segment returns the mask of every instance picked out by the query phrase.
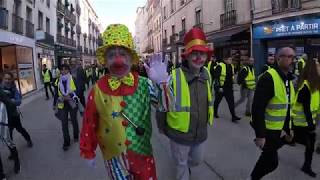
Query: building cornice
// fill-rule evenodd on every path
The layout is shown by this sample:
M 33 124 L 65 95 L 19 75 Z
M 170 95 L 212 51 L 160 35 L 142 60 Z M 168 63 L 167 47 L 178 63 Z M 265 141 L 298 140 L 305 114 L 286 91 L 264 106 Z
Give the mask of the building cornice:
M 194 1 L 192 0 L 185 2 L 185 4 L 184 5 L 179 7 L 177 10 L 172 13 L 170 13 L 170 14 L 165 20 L 164 18 L 162 22 L 164 23 L 170 19 L 177 13 L 183 9 L 187 6 L 192 2 Z
M 256 24 L 269 21 L 276 20 L 284 18 L 288 18 L 298 16 L 306 15 L 311 14 L 320 13 L 320 7 L 318 8 L 308 9 L 299 11 L 287 12 L 280 14 L 275 14 L 267 17 L 263 17 L 258 19 L 254 19 L 252 23 L 252 24 Z

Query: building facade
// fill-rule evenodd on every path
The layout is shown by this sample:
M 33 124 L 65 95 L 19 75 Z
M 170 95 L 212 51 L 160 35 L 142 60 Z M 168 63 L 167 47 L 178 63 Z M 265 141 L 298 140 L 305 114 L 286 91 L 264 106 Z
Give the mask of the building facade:
M 224 58 L 233 57 L 234 63 L 240 63 L 244 59 L 250 57 L 251 44 L 251 40 L 250 31 L 252 19 L 251 12 L 251 4 L 250 0 L 243 0 L 239 1 L 233 0 L 223 0 L 217 1 L 203 0 L 202 2 L 203 10 L 202 14 L 203 16 L 203 20 L 200 25 L 203 29 L 207 36 L 207 40 L 214 48 L 216 58 L 221 61 Z
M 38 75 L 35 71 L 38 67 L 35 60 L 36 58 L 36 51 L 34 35 L 36 15 L 34 1 L 8 0 L 0 0 L 0 59 L 1 65 L 0 72 L 10 72 L 14 75 L 16 84 L 22 94 L 26 94 L 36 90 L 38 86 L 37 85 L 37 79 L 39 79 Z
M 35 33 L 36 47 L 35 62 L 37 78 L 38 86 L 41 87 L 43 86 L 42 81 L 42 67 L 45 63 L 50 70 L 56 64 L 55 57 L 55 46 L 54 42 L 56 34 L 56 21 L 57 23 L 56 14 L 56 7 L 54 1 L 46 0 L 40 0 L 35 3 L 34 15 L 35 17 L 35 29 L 36 29 Z
M 81 32 L 78 37 L 78 49 L 83 51 L 82 52 L 81 59 L 83 60 L 83 64 L 86 66 L 94 64 L 97 64 L 96 54 L 96 50 L 98 46 L 101 29 L 101 25 L 98 19 L 98 17 L 96 13 L 92 7 L 89 1 L 90 0 L 79 0 L 80 2 L 81 14 L 78 18 L 79 23 L 80 21 Z
M 194 27 L 198 27 L 202 28 L 200 23 L 203 23 L 203 17 L 202 13 L 203 7 L 203 0 L 162 0 L 161 4 L 162 8 L 162 46 L 164 54 L 171 60 L 173 64 L 181 63 L 181 55 L 184 51 L 183 41 L 185 33 Z
M 135 46 L 137 51 L 141 57 L 145 57 L 146 55 L 144 52 L 146 51 L 148 44 L 148 32 L 147 23 L 146 19 L 148 18 L 148 14 L 146 6 L 142 6 L 144 7 L 138 7 L 136 11 L 135 30 L 135 38 L 134 36 L 135 42 Z
M 1 65 L 0 72 L 10 72 L 14 75 L 16 84 L 23 95 L 42 89 L 43 85 L 42 76 L 42 65 L 45 63 L 50 70 L 54 66 L 58 66 L 63 63 L 70 63 L 72 60 L 77 61 L 87 55 L 90 59 L 90 64 L 95 63 L 95 52 L 100 34 L 100 25 L 98 19 L 91 6 L 87 0 L 58 0 L 0 0 L 0 61 Z M 82 12 L 85 18 L 80 18 L 82 11 L 80 7 L 81 2 L 86 12 Z M 84 40 L 83 33 L 87 34 L 89 40 Z
M 76 11 L 76 7 L 79 3 L 78 0 L 57 0 L 56 3 L 56 32 L 55 51 L 56 63 L 58 66 L 65 63 L 69 63 L 80 58 L 80 54 L 77 52 L 77 48 L 76 35 L 75 37 L 76 31 L 76 25 L 80 23 L 77 20 L 78 11 L 77 13 Z
M 290 46 L 295 48 L 297 56 L 299 56 L 304 53 L 307 53 L 311 57 L 320 57 L 320 0 L 313 0 L 309 1 L 301 0 L 252 0 L 253 14 L 253 30 L 252 34 L 253 42 L 253 55 L 257 61 L 256 62 L 256 67 L 259 71 L 269 55 L 273 55 L 279 47 Z

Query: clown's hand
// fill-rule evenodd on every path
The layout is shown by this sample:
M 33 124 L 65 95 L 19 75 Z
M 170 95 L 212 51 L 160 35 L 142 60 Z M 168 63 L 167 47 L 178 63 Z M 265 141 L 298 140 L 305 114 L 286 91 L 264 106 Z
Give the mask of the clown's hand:
M 149 79 L 155 83 L 159 84 L 161 83 L 165 83 L 168 79 L 169 76 L 167 72 L 167 65 L 168 61 L 166 58 L 164 62 L 162 62 L 162 55 L 160 54 L 156 54 L 152 56 L 149 62 L 150 62 L 150 66 L 145 63 L 144 62 L 144 66 L 148 75 Z
M 93 159 L 88 159 L 86 160 L 89 167 L 92 168 L 96 168 L 96 161 L 93 157 Z

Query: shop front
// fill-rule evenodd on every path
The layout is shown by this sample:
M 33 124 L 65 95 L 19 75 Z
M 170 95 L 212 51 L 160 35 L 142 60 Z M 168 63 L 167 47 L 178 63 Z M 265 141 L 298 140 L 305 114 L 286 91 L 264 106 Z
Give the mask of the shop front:
M 207 33 L 207 39 L 209 43 L 213 44 L 214 50 L 214 54 L 217 60 L 221 61 L 225 58 L 232 57 L 235 64 L 240 64 L 241 60 L 242 60 L 249 57 L 250 55 L 250 26 L 246 24 L 247 25 L 243 25 L 236 27 L 231 28 L 233 29 L 222 30 L 217 32 Z
M 275 54 L 278 48 L 289 46 L 289 47 L 293 47 L 296 51 L 297 58 L 298 57 L 305 53 L 311 58 L 314 57 L 320 57 L 320 14 L 311 14 L 313 15 L 308 15 L 276 20 L 257 24 L 253 25 L 253 54 L 256 60 L 255 66 L 259 73 L 261 69 L 265 63 L 268 55 Z
M 55 54 L 56 64 L 58 67 L 62 64 L 69 64 L 73 61 L 81 60 L 79 54 L 76 49 L 69 48 L 64 46 L 56 45 L 55 46 Z
M 35 44 L 34 40 L 23 36 L 14 34 L 10 32 L 1 32 L 0 43 L 0 65 L 1 63 L 0 72 L 11 72 L 14 76 L 16 85 L 23 96 L 37 89 L 36 78 L 34 69 L 35 67 L 34 61 L 35 57 L 34 56 Z

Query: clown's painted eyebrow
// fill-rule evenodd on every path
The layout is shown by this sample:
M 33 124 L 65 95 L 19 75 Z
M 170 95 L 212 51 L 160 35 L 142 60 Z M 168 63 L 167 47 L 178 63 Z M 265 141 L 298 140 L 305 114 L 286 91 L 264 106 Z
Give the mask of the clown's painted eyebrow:
M 112 47 L 114 48 L 110 48 L 106 53 L 107 56 L 115 56 L 116 54 L 125 55 L 127 54 L 127 50 L 125 48 L 119 47 Z

